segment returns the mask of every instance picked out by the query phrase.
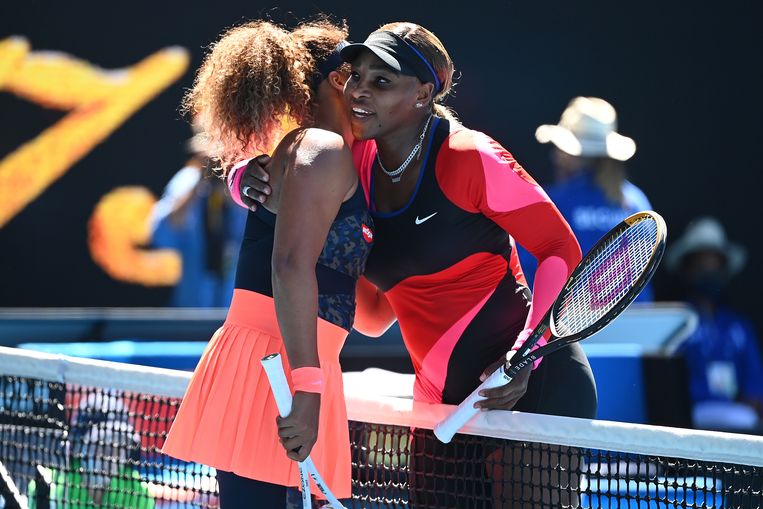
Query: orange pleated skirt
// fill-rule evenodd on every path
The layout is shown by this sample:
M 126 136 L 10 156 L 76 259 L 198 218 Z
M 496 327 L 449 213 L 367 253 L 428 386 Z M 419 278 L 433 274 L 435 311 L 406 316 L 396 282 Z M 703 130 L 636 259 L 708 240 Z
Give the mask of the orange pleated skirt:
M 236 289 L 225 324 L 212 337 L 195 370 L 162 450 L 166 454 L 180 459 L 204 464 L 249 478 L 280 485 L 299 487 L 299 475 L 297 464 L 288 458 L 278 438 L 276 425 L 277 409 L 267 378 L 259 360 L 275 352 L 281 353 L 289 384 L 291 378 L 283 342 L 280 335 L 273 298 L 249 291 Z M 318 439 L 310 455 L 324 480 L 338 498 L 349 498 L 351 494 L 351 474 L 349 436 L 339 356 L 347 331 L 327 321 L 317 319 L 319 359 L 324 379 L 324 390 L 321 399 Z M 321 496 L 314 483 L 312 493 Z

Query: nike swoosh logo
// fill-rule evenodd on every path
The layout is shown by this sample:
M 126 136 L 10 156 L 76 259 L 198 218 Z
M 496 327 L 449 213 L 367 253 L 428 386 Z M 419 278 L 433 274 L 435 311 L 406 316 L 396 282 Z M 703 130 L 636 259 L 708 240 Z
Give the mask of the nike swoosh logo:
M 419 219 L 418 215 L 415 219 L 415 224 L 418 225 L 419 225 L 430 219 L 435 216 L 438 212 L 436 212 L 424 218 L 420 219 Z

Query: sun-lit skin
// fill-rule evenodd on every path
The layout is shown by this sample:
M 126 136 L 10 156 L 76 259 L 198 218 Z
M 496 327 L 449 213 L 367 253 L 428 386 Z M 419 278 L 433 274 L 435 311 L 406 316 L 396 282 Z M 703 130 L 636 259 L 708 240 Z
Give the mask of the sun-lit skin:
M 387 168 L 395 168 L 403 162 L 417 141 L 424 123 L 431 113 L 431 96 L 433 88 L 432 83 L 422 83 L 417 77 L 402 75 L 392 70 L 370 51 L 364 51 L 352 63 L 352 70 L 345 87 L 345 97 L 352 112 L 351 120 L 354 134 L 357 139 L 375 139 L 383 162 Z M 417 108 L 416 103 L 423 103 L 426 107 Z

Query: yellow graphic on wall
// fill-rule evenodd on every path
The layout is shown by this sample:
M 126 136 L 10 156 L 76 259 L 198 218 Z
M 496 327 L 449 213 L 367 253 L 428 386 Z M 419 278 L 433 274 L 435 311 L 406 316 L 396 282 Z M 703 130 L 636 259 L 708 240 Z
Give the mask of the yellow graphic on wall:
M 92 257 L 112 278 L 124 281 L 143 284 L 149 286 L 174 284 L 180 279 L 182 265 L 178 252 L 169 249 L 151 250 L 138 249 L 134 246 L 145 245 L 150 240 L 151 230 L 149 218 L 157 199 L 144 187 L 120 187 L 104 196 L 97 204 L 89 224 L 89 244 Z
M 188 67 L 189 55 L 185 49 L 178 47 L 164 48 L 130 67 L 114 70 L 105 70 L 67 54 L 56 52 L 31 52 L 29 43 L 21 37 L 13 37 L 0 41 L 0 89 L 45 107 L 71 111 L 65 117 L 0 160 L 0 229 L 62 175 L 119 127 L 133 114 L 181 76 Z M 151 251 L 141 250 L 138 246 L 147 240 L 146 230 L 151 206 L 156 201 L 148 190 L 116 189 L 104 197 L 96 208 L 90 222 L 90 249 L 94 259 L 108 274 L 117 279 L 150 285 L 164 285 L 176 282 L 180 274 L 180 260 L 177 253 L 171 250 Z

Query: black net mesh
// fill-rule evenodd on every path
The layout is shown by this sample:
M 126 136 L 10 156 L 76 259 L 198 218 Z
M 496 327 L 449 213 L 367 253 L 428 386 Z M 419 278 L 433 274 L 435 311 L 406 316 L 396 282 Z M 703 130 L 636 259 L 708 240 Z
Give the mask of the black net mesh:
M 355 422 L 350 422 L 355 507 L 404 508 L 453 508 L 476 509 L 510 508 L 533 509 L 566 507 L 573 508 L 763 508 L 761 489 L 762 469 L 758 467 L 635 454 L 458 434 L 449 445 L 440 443 L 429 430 Z
M 350 421 L 354 499 L 345 502 L 347 507 L 380 508 L 702 508 L 762 508 L 761 468 L 737 464 L 635 454 L 458 434 L 449 445 L 438 442 L 430 430 Z M 0 461 L 20 493 L 27 497 L 31 508 L 213 508 L 219 506 L 214 470 L 206 466 L 178 461 L 159 452 L 178 407 L 179 399 L 112 389 L 97 388 L 0 374 Z M 290 496 L 291 504 L 298 503 L 299 497 Z
M 178 399 L 114 390 L 2 375 L 0 382 L 0 459 L 21 493 L 27 496 L 31 507 L 39 507 L 40 491 L 47 491 L 50 507 L 87 508 L 218 508 L 214 470 L 202 465 L 187 463 L 165 456 L 159 451 L 179 404 Z

